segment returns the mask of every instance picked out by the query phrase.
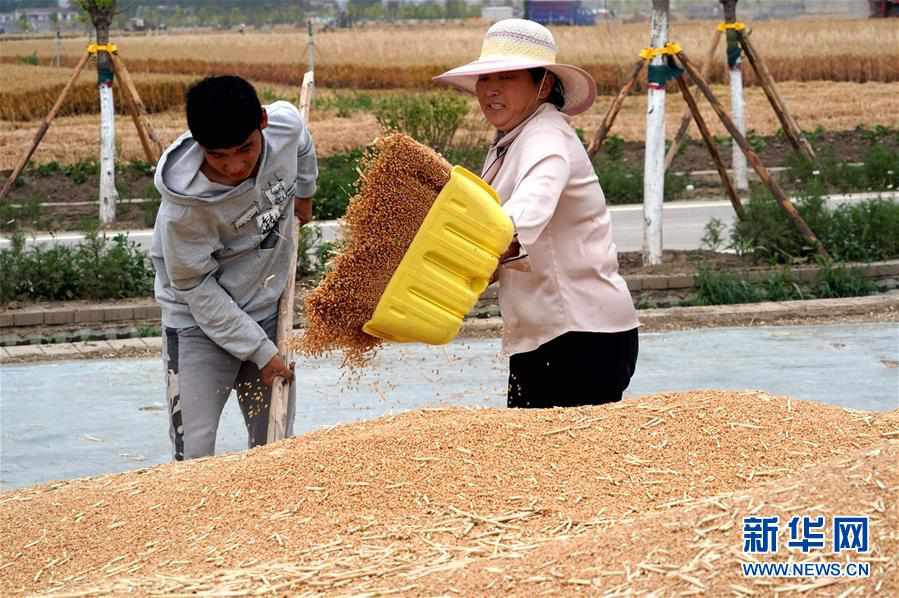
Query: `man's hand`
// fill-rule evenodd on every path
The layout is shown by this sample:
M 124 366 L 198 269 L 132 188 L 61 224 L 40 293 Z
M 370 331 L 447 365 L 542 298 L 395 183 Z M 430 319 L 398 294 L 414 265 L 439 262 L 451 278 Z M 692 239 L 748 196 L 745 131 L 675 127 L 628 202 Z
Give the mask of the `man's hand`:
M 301 226 L 311 222 L 313 218 L 312 213 L 312 198 L 306 198 L 296 197 L 294 200 L 294 214 Z
M 275 377 L 283 377 L 288 383 L 293 382 L 294 378 L 293 370 L 295 365 L 292 361 L 288 366 L 279 355 L 275 355 L 261 370 L 261 378 L 264 385 L 272 386 Z

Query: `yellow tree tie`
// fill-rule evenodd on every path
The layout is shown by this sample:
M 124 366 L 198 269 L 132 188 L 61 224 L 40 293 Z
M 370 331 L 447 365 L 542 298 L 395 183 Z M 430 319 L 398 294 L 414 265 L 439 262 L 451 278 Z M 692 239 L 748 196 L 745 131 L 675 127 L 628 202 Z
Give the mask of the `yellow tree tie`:
M 672 42 L 667 42 L 664 47 L 658 48 L 647 47 L 640 51 L 639 56 L 645 60 L 650 60 L 663 55 L 675 55 L 681 52 L 682 48 L 679 44 Z
M 117 53 L 117 47 L 115 44 L 111 43 L 101 45 L 93 43 L 87 47 L 87 52 L 92 55 L 95 55 L 100 52 Z
M 744 22 L 725 23 L 723 22 L 718 24 L 717 29 L 719 31 L 724 32 L 728 30 L 732 30 L 741 31 L 747 28 Z

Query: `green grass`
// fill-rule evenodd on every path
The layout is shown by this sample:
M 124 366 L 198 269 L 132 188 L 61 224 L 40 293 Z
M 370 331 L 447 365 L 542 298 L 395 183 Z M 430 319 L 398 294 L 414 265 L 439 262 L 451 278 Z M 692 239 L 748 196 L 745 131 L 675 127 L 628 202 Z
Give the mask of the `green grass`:
M 809 285 L 801 285 L 787 266 L 779 271 L 770 272 L 764 281 L 755 284 L 735 273 L 715 270 L 705 266 L 699 268 L 694 278 L 695 291 L 685 304 L 692 305 L 722 305 L 752 303 L 767 301 L 782 301 L 863 296 L 877 292 L 877 286 L 860 271 L 841 264 L 822 263 L 814 283 Z

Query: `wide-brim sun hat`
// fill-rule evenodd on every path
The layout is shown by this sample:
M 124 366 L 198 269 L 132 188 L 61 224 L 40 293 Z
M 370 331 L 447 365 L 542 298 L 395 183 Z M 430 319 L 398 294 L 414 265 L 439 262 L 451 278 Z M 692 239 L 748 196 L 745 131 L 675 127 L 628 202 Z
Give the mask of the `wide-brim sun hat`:
M 596 83 L 589 73 L 578 67 L 555 62 L 558 49 L 550 30 L 535 22 L 522 19 L 504 19 L 490 27 L 485 35 L 480 56 L 477 60 L 450 70 L 433 78 L 434 81 L 445 83 L 470 94 L 476 94 L 475 87 L 479 76 L 494 73 L 535 68 L 545 68 L 557 76 L 562 83 L 565 101 L 561 111 L 572 116 L 583 112 L 591 107 L 596 97 Z

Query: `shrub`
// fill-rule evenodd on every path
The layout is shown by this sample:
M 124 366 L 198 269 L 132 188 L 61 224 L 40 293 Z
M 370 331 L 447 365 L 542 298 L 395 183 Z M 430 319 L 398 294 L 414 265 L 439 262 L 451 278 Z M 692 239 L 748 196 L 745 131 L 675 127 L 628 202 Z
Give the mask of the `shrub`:
M 643 198 L 643 174 L 641 170 L 630 167 L 622 161 L 600 159 L 596 165 L 595 170 L 606 199 L 607 204 L 612 205 L 617 204 L 640 203 Z
M 865 277 L 861 271 L 841 265 L 825 263 L 819 271 L 815 287 L 815 294 L 819 297 L 851 297 L 869 295 L 877 291 L 876 285 Z
M 762 291 L 766 300 L 771 301 L 782 301 L 807 299 L 813 296 L 810 292 L 802 290 L 798 281 L 794 279 L 789 268 L 785 268 L 781 271 L 771 272 L 764 282 Z
M 612 161 L 619 161 L 623 159 L 625 142 L 624 142 L 623 138 L 617 135 L 610 135 L 604 143 L 604 153 L 607 158 Z
M 459 146 L 447 148 L 444 153 L 444 157 L 453 165 L 460 165 L 479 175 L 484 164 L 489 147 L 481 144 L 470 144 L 472 145 Z
M 899 204 L 885 199 L 875 199 L 869 201 L 841 204 L 832 211 L 828 229 L 823 232 L 825 243 L 833 258 L 839 261 L 870 261 L 890 259 L 899 256 Z
M 18 57 L 19 62 L 26 65 L 37 66 L 41 63 L 37 55 L 36 49 L 31 55 L 23 56 Z
M 323 241 L 320 227 L 313 224 L 300 227 L 300 236 L 298 245 L 297 276 L 321 278 L 330 266 L 331 258 L 336 254 L 340 242 Z
M 373 97 L 369 94 L 355 91 L 345 92 L 336 91 L 332 95 L 323 97 L 316 100 L 316 108 L 323 110 L 331 110 L 335 111 L 338 118 L 348 118 L 358 112 L 372 112 L 376 106 Z
M 822 262 L 815 285 L 803 288 L 793 276 L 789 268 L 769 273 L 766 279 L 756 286 L 736 273 L 716 271 L 704 265 L 699 268 L 694 278 L 696 291 L 686 303 L 696 305 L 717 305 L 771 301 L 783 301 L 822 298 L 849 297 L 868 295 L 877 291 L 877 285 L 866 278 L 860 270 L 847 268 L 845 265 L 828 262 Z
M 357 169 L 364 152 L 360 147 L 349 152 L 335 154 L 319 160 L 319 171 L 318 188 L 313 205 L 313 214 L 316 219 L 321 220 L 334 219 L 343 217 L 350 199 L 355 193 L 355 184 L 358 177 Z
M 767 142 L 764 137 L 758 135 L 755 131 L 750 129 L 746 135 L 747 141 L 753 151 L 757 154 L 762 153 L 767 147 Z
M 765 300 L 764 294 L 749 282 L 739 278 L 733 273 L 717 271 L 701 265 L 694 278 L 696 292 L 691 303 L 698 305 L 716 305 L 759 302 Z
M 469 104 L 467 99 L 453 92 L 435 92 L 422 94 L 397 94 L 379 100 L 374 107 L 374 114 L 379 124 L 387 131 L 398 131 L 404 133 L 441 153 L 446 150 L 468 111 Z
M 158 198 L 150 198 L 154 200 L 141 204 L 142 219 L 145 227 L 149 228 L 153 228 L 155 225 L 157 215 L 161 202 Z M 155 187 L 151 185 L 150 187 L 155 191 Z
M 868 148 L 864 154 L 861 167 L 846 161 L 837 160 L 834 156 L 832 148 L 827 148 L 819 153 L 818 161 L 811 161 L 797 153 L 788 156 L 787 163 L 794 179 L 804 183 L 818 181 L 824 189 L 842 192 L 891 190 L 899 188 L 899 150 L 894 150 L 882 144 L 875 144 Z
M 825 246 L 835 261 L 870 261 L 899 257 L 899 204 L 888 200 L 878 199 L 841 204 L 834 208 L 828 208 L 819 190 L 800 198 L 795 204 L 799 213 Z M 745 204 L 746 218 L 736 223 L 731 234 L 732 246 L 740 255 L 751 255 L 761 260 L 773 263 L 782 263 L 811 256 L 815 251 L 800 234 L 795 225 L 766 190 L 755 186 L 749 201 Z
M 608 205 L 621 204 L 642 203 L 644 198 L 644 186 L 643 165 L 631 166 L 624 159 L 625 140 L 617 135 L 608 136 L 603 145 L 603 151 L 595 156 L 593 162 L 594 168 L 605 196 Z M 664 185 L 664 201 L 670 201 L 675 199 L 687 188 L 687 177 L 675 175 L 666 171 Z
M 321 242 L 322 236 L 320 227 L 314 224 L 308 224 L 300 228 L 298 243 L 297 268 L 296 272 L 299 277 L 305 277 L 314 274 L 317 270 L 315 261 L 311 255 L 312 249 L 316 244 Z
M 736 222 L 732 230 L 732 247 L 741 255 L 753 255 L 756 259 L 772 263 L 782 263 L 814 254 L 816 248 L 810 245 L 801 235 L 795 225 L 776 201 L 764 187 L 753 184 L 749 201 L 744 204 L 745 218 Z M 796 209 L 812 230 L 824 241 L 820 233 L 827 208 L 820 193 L 810 193 L 796 201 Z
M 48 248 L 36 247 L 25 250 L 25 236 L 20 233 L 13 236 L 11 248 L 0 251 L 0 301 L 5 303 L 14 300 L 114 299 L 147 295 L 152 291 L 154 273 L 149 259 L 133 242 L 129 243 L 126 235 L 118 234 L 110 240 L 94 232 L 87 233 L 84 241 L 77 247 L 54 245 Z
M 701 246 L 711 251 L 718 252 L 725 244 L 725 239 L 724 234 L 727 228 L 719 218 L 713 218 L 704 226 L 704 235 L 701 240 Z
M 7 231 L 14 231 L 19 229 L 22 224 L 29 224 L 36 227 L 42 222 L 43 218 L 42 209 L 40 199 L 36 196 L 32 196 L 19 207 L 15 207 L 7 201 L 0 202 L 0 230 Z
M 632 167 L 623 161 L 605 156 L 595 161 L 595 170 L 606 199 L 608 205 L 642 203 L 644 196 L 644 180 L 642 167 Z M 666 171 L 664 187 L 664 201 L 675 200 L 686 188 L 686 178 Z

